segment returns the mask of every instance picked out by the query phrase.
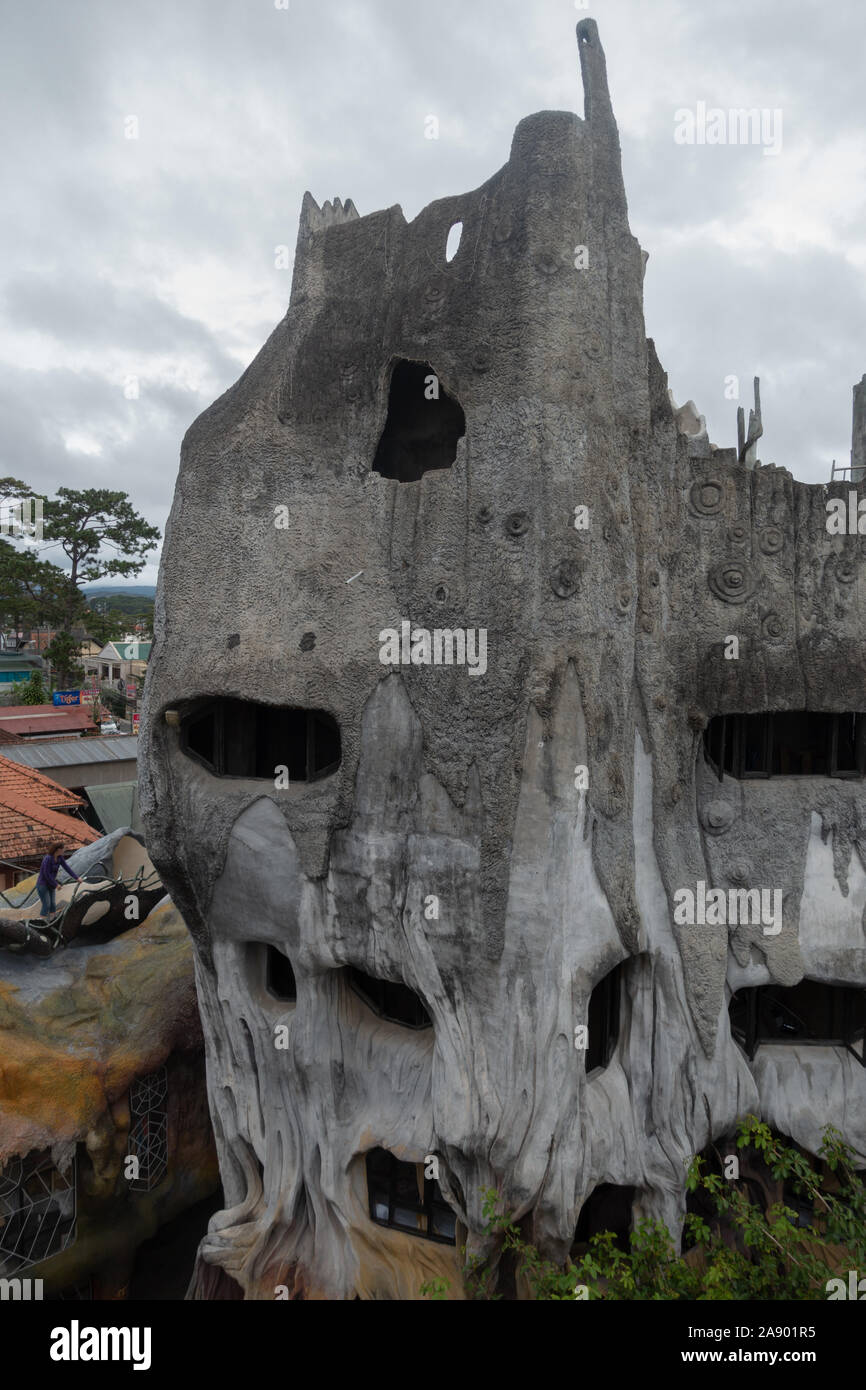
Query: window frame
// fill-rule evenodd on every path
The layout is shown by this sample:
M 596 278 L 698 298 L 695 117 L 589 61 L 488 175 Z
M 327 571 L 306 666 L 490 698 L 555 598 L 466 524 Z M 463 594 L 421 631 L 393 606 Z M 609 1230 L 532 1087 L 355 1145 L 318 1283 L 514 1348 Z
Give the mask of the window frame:
M 832 1038 L 762 1036 L 760 1018 L 761 1005 L 765 990 L 784 988 L 777 985 L 743 986 L 732 994 L 728 1010 L 731 1035 L 743 1048 L 749 1060 L 753 1061 L 758 1047 L 762 1045 L 800 1045 L 845 1048 L 862 1067 L 866 1068 L 866 987 L 854 985 L 834 986 L 822 981 L 810 981 L 832 990 L 842 989 L 846 992 L 841 997 L 833 994 L 833 1023 L 840 1022 L 840 1036 Z M 747 995 L 745 1027 L 735 1027 L 730 1018 L 730 1008 L 736 998 L 743 994 Z M 787 1009 L 783 999 L 774 1001 Z M 860 1042 L 859 1054 L 854 1044 Z M 804 977 L 803 984 L 812 977 Z M 862 1037 L 856 1036 L 862 1028 Z
M 370 1219 L 376 1224 L 418 1238 L 456 1247 L 457 1216 L 442 1195 L 437 1182 L 424 1176 L 424 1163 L 413 1164 L 396 1158 L 389 1150 L 379 1147 L 367 1151 L 365 1155 L 365 1171 Z M 423 1184 L 422 1195 L 416 1201 L 396 1197 L 395 1188 L 401 1167 L 415 1169 L 416 1184 Z M 455 1223 L 454 1237 L 437 1234 L 433 1227 L 434 1215 L 438 1212 L 445 1212 Z M 425 1218 L 426 1225 L 424 1229 L 410 1227 L 395 1220 L 394 1213 L 397 1208 Z M 375 1154 L 387 1154 L 389 1162 L 387 1183 L 377 1174 L 371 1174 L 370 1159 Z M 388 1219 L 375 1215 L 376 1199 L 387 1191 Z

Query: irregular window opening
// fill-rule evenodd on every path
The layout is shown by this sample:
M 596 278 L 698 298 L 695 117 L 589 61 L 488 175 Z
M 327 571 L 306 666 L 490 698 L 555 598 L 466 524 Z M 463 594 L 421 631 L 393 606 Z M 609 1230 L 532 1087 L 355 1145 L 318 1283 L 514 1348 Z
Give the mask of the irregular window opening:
M 0 1277 L 14 1276 L 30 1267 L 67 1249 L 76 1239 L 76 1160 L 75 1156 L 65 1175 L 51 1162 L 50 1149 L 11 1159 L 0 1171 Z
M 599 1184 L 582 1205 L 574 1237 L 573 1247 L 588 1244 L 592 1237 L 606 1231 L 611 1231 L 616 1237 L 615 1244 L 623 1253 L 629 1253 L 632 1224 L 632 1213 L 635 1190 L 634 1186 L 622 1186 L 606 1183 Z
M 366 1155 L 366 1168 L 370 1216 L 374 1223 L 398 1229 L 419 1237 L 450 1245 L 456 1244 L 456 1217 L 442 1195 L 438 1182 L 424 1177 L 424 1165 L 399 1161 L 387 1150 L 375 1148 Z
M 444 388 L 429 363 L 401 360 L 393 368 L 390 384 L 388 414 L 373 464 L 373 470 L 386 478 L 403 482 L 419 481 L 426 472 L 450 468 L 455 461 L 458 441 L 466 432 L 465 417 L 462 407 Z
M 849 986 L 835 986 L 809 978 L 792 987 L 770 985 L 741 989 L 732 996 L 729 1007 L 731 1033 L 752 1060 L 760 1043 L 798 1043 L 829 1046 L 844 1046 L 862 1066 L 866 1065 L 866 989 Z
M 328 776 L 338 769 L 341 759 L 340 727 L 326 711 L 264 705 L 233 699 L 217 699 L 188 714 L 183 721 L 181 742 L 184 751 L 202 763 L 217 776 L 267 780 L 273 784 L 284 767 L 289 782 L 311 782 Z
M 587 1074 L 597 1069 L 606 1067 L 612 1058 L 619 1035 L 620 1019 L 620 998 L 623 973 L 623 967 L 621 963 L 611 971 L 595 986 L 590 997 L 587 1019 L 588 1035 L 585 1053 L 585 1066 Z
M 798 1181 L 792 1178 L 776 1178 L 761 1152 L 751 1145 L 739 1148 L 736 1135 L 729 1135 L 706 1147 L 699 1155 L 702 1175 L 724 1179 L 726 1189 L 740 1192 L 757 1211 L 768 1212 L 771 1207 L 782 1202 L 794 1212 L 793 1223 L 802 1229 L 815 1225 L 814 1204 L 805 1187 L 798 1192 Z M 749 1248 L 744 1241 L 741 1227 L 729 1211 L 720 1213 L 710 1193 L 700 1186 L 686 1194 L 686 1213 L 698 1217 L 708 1224 L 729 1248 L 748 1254 Z M 807 1159 L 814 1170 L 823 1177 L 825 1190 L 838 1187 L 838 1182 L 827 1166 L 785 1134 L 773 1130 L 774 1137 L 782 1140 L 785 1145 L 798 1151 Z M 690 1248 L 690 1233 L 684 1229 L 681 1250 L 684 1255 Z M 727 1166 L 731 1157 L 736 1157 L 738 1176 L 734 1177 Z
M 138 1166 L 137 1175 L 129 1179 L 132 1190 L 150 1191 L 158 1186 L 165 1176 L 168 1164 L 167 1113 L 167 1097 L 168 1081 L 166 1068 L 162 1067 L 155 1072 L 133 1082 L 129 1092 L 130 1124 L 128 1153 L 137 1159 Z
M 829 776 L 843 778 L 856 778 L 866 776 L 866 713 L 798 712 L 719 715 L 710 720 L 704 733 L 704 746 L 707 759 L 721 781 L 725 773 L 740 780 L 781 776 Z
M 354 967 L 349 967 L 347 973 L 349 982 L 354 992 L 361 997 L 373 1011 L 385 1020 L 416 1029 L 422 1029 L 432 1026 L 432 1019 L 422 999 L 412 990 L 404 984 L 371 977 Z
M 446 262 L 451 263 L 458 252 L 462 236 L 463 228 L 463 221 L 458 221 L 452 225 L 448 234 L 446 246 Z
M 296 980 L 291 962 L 284 953 L 272 945 L 266 947 L 266 988 L 273 997 L 283 1002 L 295 1002 L 297 998 Z

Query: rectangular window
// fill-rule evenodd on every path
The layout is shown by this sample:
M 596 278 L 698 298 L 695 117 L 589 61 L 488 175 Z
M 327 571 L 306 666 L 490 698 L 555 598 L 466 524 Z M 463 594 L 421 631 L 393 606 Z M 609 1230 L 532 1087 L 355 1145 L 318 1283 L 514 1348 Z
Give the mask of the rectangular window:
M 367 1153 L 366 1166 L 370 1215 L 374 1222 L 434 1241 L 454 1245 L 456 1241 L 456 1217 L 442 1196 L 437 1181 L 424 1177 L 424 1165 L 402 1162 L 384 1149 L 378 1148 Z
M 738 990 L 732 997 L 729 1009 L 731 1032 L 752 1060 L 760 1043 L 793 1043 L 846 1047 L 861 1065 L 866 1066 L 866 989 L 850 986 L 835 986 L 806 978 L 793 988 L 772 985 Z
M 721 781 L 725 774 L 743 780 L 781 776 L 830 776 L 842 778 L 861 778 L 866 776 L 866 714 L 856 712 L 836 713 L 809 711 L 779 711 L 716 716 L 709 721 L 704 732 L 704 748 L 707 761 Z

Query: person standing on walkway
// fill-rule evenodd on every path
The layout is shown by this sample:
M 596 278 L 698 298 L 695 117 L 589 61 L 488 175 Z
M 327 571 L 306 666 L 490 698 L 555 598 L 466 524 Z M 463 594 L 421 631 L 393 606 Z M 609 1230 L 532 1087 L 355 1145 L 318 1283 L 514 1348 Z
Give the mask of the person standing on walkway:
M 36 887 L 42 907 L 42 914 L 46 919 L 54 916 L 56 912 L 56 893 L 58 869 L 62 867 L 76 882 L 81 882 L 80 877 L 71 868 L 62 854 L 62 844 L 54 844 L 42 861 Z

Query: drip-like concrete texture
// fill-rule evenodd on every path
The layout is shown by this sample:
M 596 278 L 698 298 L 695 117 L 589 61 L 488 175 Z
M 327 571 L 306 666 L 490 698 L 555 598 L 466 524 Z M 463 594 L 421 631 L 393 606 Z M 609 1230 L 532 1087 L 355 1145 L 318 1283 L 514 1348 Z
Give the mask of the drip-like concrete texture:
M 682 1224 L 686 1160 L 753 1110 L 811 1149 L 832 1121 L 866 1162 L 866 1072 L 840 1048 L 761 1047 L 752 1065 L 731 1036 L 727 1007 L 732 985 L 813 979 L 866 984 L 863 781 L 718 779 L 705 761 L 701 735 L 713 715 L 776 709 L 842 711 L 863 707 L 866 579 L 861 539 L 827 535 L 825 500 L 846 490 L 799 485 L 784 468 L 754 466 L 680 428 L 642 315 L 643 252 L 629 230 L 618 139 L 596 24 L 577 26 L 586 116 L 546 111 L 520 122 L 508 163 L 476 192 L 437 200 L 408 224 L 398 206 L 360 218 L 352 204 L 303 202 L 290 309 L 248 370 L 187 432 L 162 564 L 139 779 L 150 852 L 194 936 L 210 1095 L 228 1209 L 213 1219 L 191 1295 L 219 1297 L 233 1279 L 247 1297 L 409 1298 L 438 1273 L 458 1287 L 455 1250 L 373 1224 L 368 1213 L 363 1156 L 377 1146 L 415 1163 L 432 1153 L 470 1252 L 488 1253 L 482 1194 L 494 1186 L 548 1256 L 567 1254 L 582 1204 L 600 1182 L 635 1187 L 635 1213 Z M 176 715 L 208 696 L 330 711 L 342 731 L 342 762 L 336 775 L 287 787 L 214 775 L 184 751 Z M 426 363 L 467 419 L 453 465 L 406 484 L 371 471 L 387 415 L 390 375 L 398 360 Z M 673 925 L 674 892 L 699 882 L 784 889 L 783 931 Z M 466 666 L 382 665 L 380 634 L 406 619 L 417 629 L 487 629 L 487 672 L 473 676 Z M 588 1078 L 574 1040 L 595 984 L 625 961 L 619 1039 L 611 1062 Z M 434 1027 L 421 1033 L 376 1018 L 347 986 L 344 966 L 408 985 L 426 1001 Z M 279 945 L 296 971 L 297 1004 L 275 1001 L 250 967 L 249 942 Z M 464 223 L 458 255 L 446 264 L 448 231 Z M 724 659 L 728 636 L 739 637 L 739 660 Z

